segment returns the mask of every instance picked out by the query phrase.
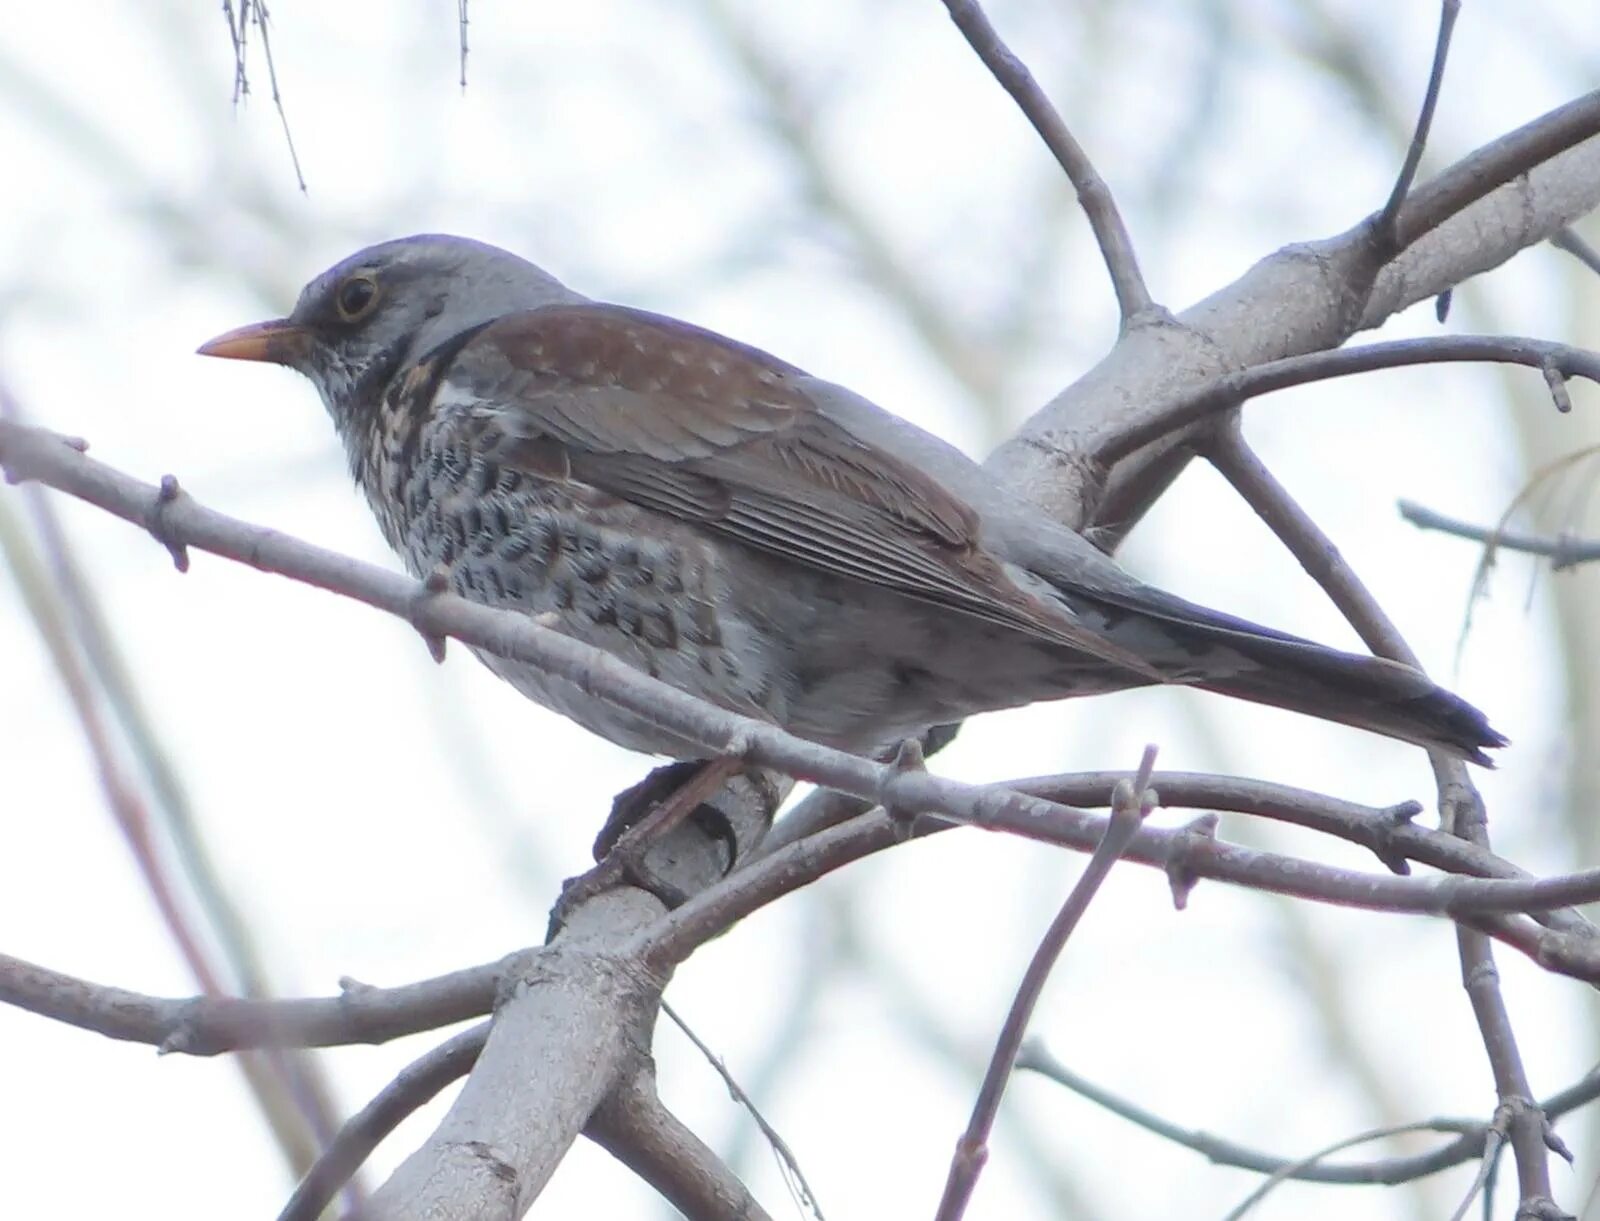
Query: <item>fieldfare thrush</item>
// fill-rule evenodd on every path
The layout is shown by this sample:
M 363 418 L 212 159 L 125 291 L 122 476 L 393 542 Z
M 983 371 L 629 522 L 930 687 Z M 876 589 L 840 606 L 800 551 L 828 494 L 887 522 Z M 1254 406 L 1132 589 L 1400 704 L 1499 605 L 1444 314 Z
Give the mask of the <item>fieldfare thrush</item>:
M 464 238 L 425 234 L 365 248 L 309 283 L 289 317 L 236 329 L 202 346 L 203 354 L 288 365 L 316 383 L 385 537 L 416 576 L 448 571 L 450 588 L 469 600 L 528 613 L 681 690 L 827 745 L 869 755 L 977 712 L 1161 682 L 1185 684 L 1334 721 L 1488 764 L 1484 749 L 1506 743 L 1480 712 L 1405 664 L 1343 653 L 1188 602 L 1135 580 L 1078 534 L 1054 522 L 954 448 L 855 394 L 749 346 L 668 317 L 584 298 L 515 254 Z M 480 652 L 484 664 L 527 696 L 627 748 L 685 759 L 705 757 L 703 748 L 530 665 Z

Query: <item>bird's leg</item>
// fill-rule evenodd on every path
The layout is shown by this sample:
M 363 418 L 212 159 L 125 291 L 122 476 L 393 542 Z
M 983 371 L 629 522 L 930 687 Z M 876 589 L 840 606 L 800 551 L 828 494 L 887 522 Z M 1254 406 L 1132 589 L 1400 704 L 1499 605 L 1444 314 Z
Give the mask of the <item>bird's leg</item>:
M 719 758 L 670 765 L 659 769 L 616 797 L 612 811 L 595 844 L 596 867 L 567 881 L 552 912 L 551 935 L 563 925 L 567 913 L 587 899 L 618 884 L 628 883 L 649 891 L 673 908 L 686 898 L 678 888 L 652 874 L 643 857 L 656 844 L 704 805 L 743 766 L 737 758 Z
M 702 759 L 671 763 L 654 769 L 640 781 L 619 793 L 613 800 L 610 813 L 593 844 L 593 859 L 599 863 L 607 856 L 626 832 L 647 818 L 655 808 L 659 807 L 690 782 L 706 763 Z

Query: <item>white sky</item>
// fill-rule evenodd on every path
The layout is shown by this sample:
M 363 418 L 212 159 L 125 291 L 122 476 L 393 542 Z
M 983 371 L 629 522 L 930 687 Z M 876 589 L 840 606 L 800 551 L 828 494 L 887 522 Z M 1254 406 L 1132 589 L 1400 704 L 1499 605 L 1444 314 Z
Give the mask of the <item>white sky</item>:
M 1114 336 L 1115 306 L 1081 220 L 1022 122 L 931 0 L 727 6 L 804 89 L 807 126 L 849 197 L 966 333 L 977 334 L 1029 282 L 1042 338 L 1011 367 L 987 416 L 925 348 L 837 230 L 813 219 L 707 4 L 602 0 L 580 5 L 474 6 L 469 90 L 456 88 L 454 5 L 280 4 L 275 35 L 278 76 L 310 192 L 297 193 L 259 59 L 249 106 L 230 108 L 231 53 L 219 11 L 177 4 L 91 3 L 11 6 L 0 48 L 0 150 L 13 173 L 0 205 L 0 372 L 37 422 L 91 439 L 95 456 L 151 480 L 170 470 L 207 505 L 388 564 L 310 386 L 286 372 L 201 360 L 192 348 L 220 330 L 287 309 L 300 282 L 359 245 L 419 229 L 459 231 L 514 247 L 590 293 L 683 315 L 850 385 L 976 452 L 1095 360 Z M 330 994 L 341 974 L 388 985 L 482 961 L 538 939 L 559 878 L 581 869 L 610 797 L 648 767 L 505 690 L 458 649 L 440 670 L 407 627 L 350 604 L 201 555 L 180 579 L 160 547 L 123 524 L 64 501 L 60 507 L 183 776 L 232 894 L 251 916 L 284 993 Z M 1445 924 L 1287 907 L 1207 884 L 1176 914 L 1157 873 L 1120 869 L 1067 951 L 1034 1029 L 1083 1073 L 1181 1123 L 1295 1154 L 1390 1118 L 1487 1114 L 1494 1101 Z M 976 1067 L 932 1058 L 917 1023 L 932 1020 L 971 1057 L 986 1054 L 1021 968 L 1080 862 L 979 833 L 954 833 L 854 868 L 717 941 L 680 972 L 669 997 L 738 1074 L 757 1076 L 787 1015 L 806 1017 L 762 1106 L 795 1150 L 831 1219 L 929 1214 L 977 1085 Z M 1382 200 L 1398 156 L 1337 81 L 1298 50 L 1321 7 L 1293 3 L 1056 5 L 1017 0 L 994 9 L 1122 196 L 1155 293 L 1180 308 L 1283 243 L 1340 230 Z M 1324 385 L 1254 406 L 1248 433 L 1371 585 L 1432 670 L 1487 710 L 1516 743 L 1483 786 L 1502 851 L 1535 868 L 1569 860 L 1556 820 L 1571 743 L 1563 735 L 1548 581 L 1509 559 L 1450 677 L 1474 550 L 1399 522 L 1396 496 L 1491 522 L 1524 478 L 1499 374 L 1457 367 Z M 0 1007 L 0 1147 L 11 1216 L 273 1216 L 290 1184 L 233 1067 L 123 1045 Z M 0 580 L 0 951 L 125 988 L 180 996 L 193 991 L 102 804 L 79 732 L 11 583 Z M 1150 740 L 1167 768 L 1234 770 L 1379 804 L 1430 795 L 1421 753 L 1282 713 L 1160 690 L 978 719 L 937 766 L 971 780 L 1132 764 Z M 1195 599 L 1342 645 L 1354 637 L 1218 478 L 1195 468 L 1130 540 L 1128 566 Z M 1437 157 L 1466 150 L 1588 87 L 1600 65 L 1600 33 L 1581 4 L 1503 0 L 1466 6 L 1440 115 Z M 1041 1081 L 1018 1080 L 1008 1105 L 1100 1216 L 1220 1216 L 1255 1181 L 1159 1143 Z M 1597 1032 L 1580 990 L 1502 952 L 1506 988 L 1536 1089 L 1554 1090 L 1587 1068 Z M 1540 249 L 1481 285 L 1499 326 L 1596 346 L 1594 287 Z M 1426 73 L 1435 6 L 1325 1 L 1329 15 L 1408 116 Z M 532 1215 L 648 1216 L 659 1210 L 626 1173 L 582 1142 Z M 708 1069 L 668 1030 L 659 1042 L 666 1099 L 719 1148 L 745 1125 Z M 1002 1128 L 969 1217 L 1051 1216 L 1049 1198 Z M 1417 1196 L 1286 1187 L 1261 1217 L 1410 1217 Z M 343 1103 L 354 1108 L 437 1037 L 326 1056 Z M 1399 1115 L 1378 1114 L 1334 1046 L 1341 1029 L 1363 1040 Z M 1356 867 L 1376 867 L 1354 849 L 1242 826 L 1233 832 Z M 1600 1173 L 1592 1137 L 1557 1189 L 1575 1211 Z M 795 1215 L 759 1150 L 751 1182 L 775 1216 Z M 1316 955 L 1340 983 L 1341 1023 L 1319 1018 Z M 1593 394 L 1577 387 L 1569 448 L 1594 440 Z M 416 1144 L 437 1107 L 382 1147 L 379 1171 Z M 1457 1173 L 1422 1197 L 1442 1216 L 1468 1181 Z M 1425 306 L 1389 326 L 1392 336 L 1438 331 Z M 1491 326 L 1463 294 L 1452 328 Z

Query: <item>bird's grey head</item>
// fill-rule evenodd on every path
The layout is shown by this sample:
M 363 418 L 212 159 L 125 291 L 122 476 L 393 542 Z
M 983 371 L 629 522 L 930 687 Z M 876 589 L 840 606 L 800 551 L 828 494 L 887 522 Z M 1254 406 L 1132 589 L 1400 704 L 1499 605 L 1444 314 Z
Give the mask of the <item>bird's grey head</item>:
M 433 234 L 396 239 L 363 249 L 311 280 L 288 317 L 236 329 L 200 347 L 203 354 L 275 362 L 299 370 L 314 382 L 337 426 L 344 430 L 375 406 L 393 375 L 453 336 L 510 312 L 580 299 L 538 267 L 507 251 L 468 238 Z

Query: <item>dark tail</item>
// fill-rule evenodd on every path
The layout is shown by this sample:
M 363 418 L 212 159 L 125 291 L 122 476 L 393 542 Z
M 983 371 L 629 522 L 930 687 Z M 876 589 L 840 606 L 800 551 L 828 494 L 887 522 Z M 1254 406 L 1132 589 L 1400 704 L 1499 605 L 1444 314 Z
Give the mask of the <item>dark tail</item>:
M 1487 768 L 1494 765 L 1484 750 L 1506 746 L 1508 740 L 1489 725 L 1485 714 L 1408 666 L 1385 659 L 1347 654 L 1293 638 L 1251 637 L 1230 630 L 1228 643 L 1234 651 L 1259 663 L 1261 669 L 1240 671 L 1217 681 L 1200 681 L 1205 689 L 1338 722 L 1461 757 Z
M 1494 766 L 1484 750 L 1505 746 L 1508 740 L 1490 726 L 1484 714 L 1409 666 L 1383 659 L 1345 653 L 1219 612 L 1143 585 L 1063 588 L 1064 582 L 1056 588 L 1081 621 L 1095 625 L 1111 639 L 1149 659 L 1153 668 L 1173 681 L 1355 727 L 1454 755 L 1487 767 Z

